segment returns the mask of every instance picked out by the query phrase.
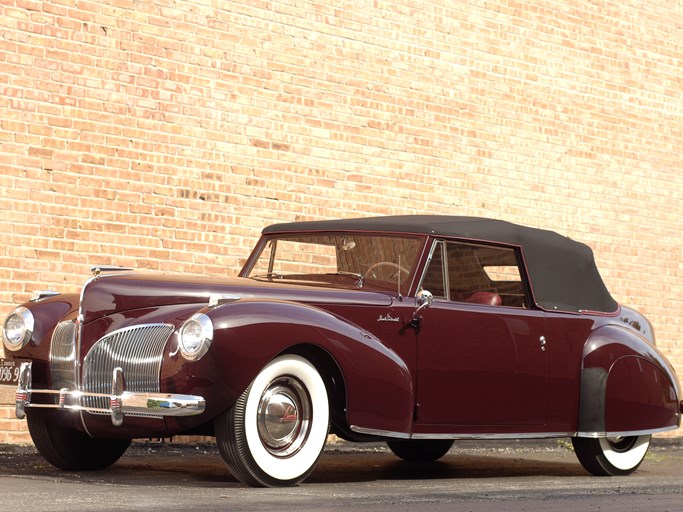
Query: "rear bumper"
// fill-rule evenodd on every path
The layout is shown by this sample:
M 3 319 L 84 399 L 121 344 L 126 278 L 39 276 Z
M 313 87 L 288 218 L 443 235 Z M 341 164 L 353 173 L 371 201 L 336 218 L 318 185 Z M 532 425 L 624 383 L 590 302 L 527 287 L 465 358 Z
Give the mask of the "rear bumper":
M 45 389 L 32 389 L 31 362 L 23 362 L 20 368 L 19 381 L 15 400 L 17 418 L 24 419 L 26 408 L 38 408 L 61 409 L 83 411 L 95 414 L 109 414 L 115 427 L 122 425 L 125 414 L 157 416 L 191 416 L 201 414 L 205 409 L 205 401 L 203 397 L 193 395 L 131 392 L 125 391 L 125 379 L 121 368 L 115 368 L 112 375 L 112 394 L 87 393 L 77 390 L 71 390 L 64 388 L 59 390 Z M 90 407 L 83 404 L 86 398 L 109 399 L 109 408 Z M 57 403 L 34 403 L 30 400 L 36 395 L 58 396 Z

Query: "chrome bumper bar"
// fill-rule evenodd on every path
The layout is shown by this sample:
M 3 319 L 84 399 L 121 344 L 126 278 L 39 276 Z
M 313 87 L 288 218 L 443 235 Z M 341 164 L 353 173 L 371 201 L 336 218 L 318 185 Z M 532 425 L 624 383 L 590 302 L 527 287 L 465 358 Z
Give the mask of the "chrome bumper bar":
M 16 405 L 16 417 L 22 419 L 26 416 L 25 408 L 42 408 L 61 409 L 110 414 L 112 422 L 116 427 L 122 425 L 125 414 L 142 414 L 162 416 L 191 416 L 201 414 L 205 409 L 205 399 L 199 396 L 176 394 L 130 392 L 124 390 L 125 386 L 125 381 L 122 369 L 118 367 L 113 370 L 112 379 L 112 394 L 89 393 L 65 388 L 59 390 L 43 389 L 31 389 L 31 362 L 25 362 L 20 365 L 19 381 L 15 399 Z M 87 407 L 82 405 L 82 398 L 88 397 L 109 398 L 110 405 L 108 409 Z M 37 394 L 58 396 L 58 404 L 31 403 L 31 397 Z

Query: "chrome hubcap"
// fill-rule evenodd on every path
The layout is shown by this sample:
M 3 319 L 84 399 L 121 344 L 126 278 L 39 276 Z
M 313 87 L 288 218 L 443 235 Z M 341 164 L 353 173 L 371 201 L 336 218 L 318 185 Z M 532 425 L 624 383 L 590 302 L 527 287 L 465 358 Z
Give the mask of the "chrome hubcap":
M 259 437 L 264 447 L 273 455 L 279 457 L 288 457 L 299 451 L 307 439 L 310 428 L 312 409 L 309 395 L 299 381 L 290 377 L 281 377 L 270 383 L 261 397 L 258 409 L 257 424 Z

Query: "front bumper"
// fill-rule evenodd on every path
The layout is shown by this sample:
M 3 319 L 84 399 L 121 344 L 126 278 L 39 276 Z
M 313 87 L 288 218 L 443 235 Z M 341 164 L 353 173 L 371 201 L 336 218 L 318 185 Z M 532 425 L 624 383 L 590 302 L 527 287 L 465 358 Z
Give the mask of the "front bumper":
M 110 414 L 112 422 L 116 427 L 122 425 L 125 414 L 164 416 L 191 416 L 201 414 L 205 409 L 205 401 L 203 397 L 192 395 L 156 393 L 139 393 L 125 391 L 125 380 L 123 371 L 120 367 L 114 368 L 112 376 L 112 394 L 87 393 L 77 390 L 71 390 L 64 388 L 59 390 L 45 389 L 32 389 L 31 362 L 25 362 L 20 365 L 19 381 L 15 399 L 16 405 L 16 418 L 24 419 L 26 408 L 43 408 L 75 410 L 98 414 Z M 83 406 L 84 399 L 89 397 L 96 398 L 109 398 L 110 407 L 105 409 Z M 31 398 L 35 395 L 58 396 L 58 403 L 32 403 Z

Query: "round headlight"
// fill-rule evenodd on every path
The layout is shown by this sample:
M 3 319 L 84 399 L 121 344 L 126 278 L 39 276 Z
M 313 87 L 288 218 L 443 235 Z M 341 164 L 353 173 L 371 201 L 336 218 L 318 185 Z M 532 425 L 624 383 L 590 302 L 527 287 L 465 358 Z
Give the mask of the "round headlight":
M 4 325 L 4 335 L 3 340 L 5 348 L 11 351 L 15 351 L 19 350 L 25 346 L 31 338 L 34 328 L 34 317 L 30 310 L 24 307 L 19 307 L 14 310 L 7 318 Z
M 184 358 L 190 361 L 196 361 L 206 354 L 213 338 L 213 325 L 209 317 L 204 314 L 199 314 L 194 315 L 185 322 L 181 328 L 179 339 L 180 351 Z

